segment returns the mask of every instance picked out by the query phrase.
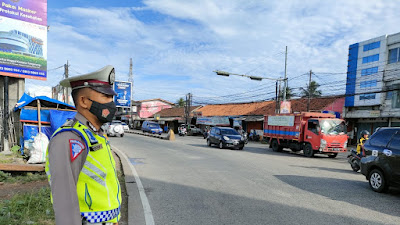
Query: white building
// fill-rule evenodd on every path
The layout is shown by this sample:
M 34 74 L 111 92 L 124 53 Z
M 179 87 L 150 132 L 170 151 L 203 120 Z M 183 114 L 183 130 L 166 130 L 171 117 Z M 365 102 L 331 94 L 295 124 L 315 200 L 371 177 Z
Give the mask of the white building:
M 363 130 L 367 130 L 372 133 L 376 128 L 386 126 L 400 126 L 400 37 L 400 33 L 390 35 L 386 35 L 350 45 L 349 50 L 346 88 L 345 117 L 350 122 L 350 126 L 357 135 L 354 139 L 359 137 L 359 133 Z

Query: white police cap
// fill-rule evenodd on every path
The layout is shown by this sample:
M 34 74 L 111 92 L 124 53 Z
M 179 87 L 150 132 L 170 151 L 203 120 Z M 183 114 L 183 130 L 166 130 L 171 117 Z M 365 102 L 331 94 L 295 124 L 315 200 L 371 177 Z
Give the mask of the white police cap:
M 88 87 L 94 90 L 107 95 L 116 95 L 116 93 L 113 89 L 113 84 L 115 80 L 115 70 L 113 66 L 109 65 L 97 71 L 90 73 L 78 76 L 70 77 L 60 81 L 60 85 L 66 87 L 71 87 L 73 91 L 76 89 Z

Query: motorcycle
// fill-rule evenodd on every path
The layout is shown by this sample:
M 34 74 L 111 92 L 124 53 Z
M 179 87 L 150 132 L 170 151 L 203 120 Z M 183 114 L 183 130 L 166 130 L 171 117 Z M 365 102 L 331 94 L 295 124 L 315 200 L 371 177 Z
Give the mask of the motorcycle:
M 245 144 L 248 144 L 249 139 L 248 138 L 247 132 L 243 132 L 242 136 L 244 140 Z
M 258 134 L 254 131 L 251 131 L 249 135 L 249 138 L 248 139 L 252 141 L 259 141 L 260 139 L 259 135 L 256 135 Z
M 182 127 L 182 128 L 178 130 L 179 136 L 183 136 L 187 135 L 187 133 L 186 128 Z
M 357 154 L 357 153 L 356 149 L 352 149 L 351 148 L 350 153 L 347 157 L 353 171 L 355 172 L 359 171 L 361 167 L 360 164 L 361 158 L 365 156 L 365 153 L 363 147 L 361 147 L 361 155 Z
M 209 129 L 207 132 L 207 130 L 203 132 L 203 138 L 206 139 L 209 135 Z

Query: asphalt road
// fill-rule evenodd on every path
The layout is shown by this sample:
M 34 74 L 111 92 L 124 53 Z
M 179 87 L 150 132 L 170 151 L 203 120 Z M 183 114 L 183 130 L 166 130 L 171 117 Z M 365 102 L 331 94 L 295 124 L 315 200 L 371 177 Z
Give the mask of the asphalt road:
M 237 150 L 220 149 L 206 146 L 206 141 L 201 137 L 179 137 L 174 141 L 169 141 L 127 133 L 124 138 L 111 138 L 111 144 L 126 153 L 141 179 L 151 207 L 155 224 L 200 224 L 204 225 L 227 224 L 400 224 L 400 189 L 391 189 L 386 195 L 373 192 L 362 174 L 353 172 L 346 160 L 346 154 L 339 154 L 337 158 L 331 159 L 326 156 L 318 156 L 314 158 L 307 158 L 299 154 L 287 152 L 275 153 L 265 145 L 258 143 L 248 143 L 243 151 Z M 137 208 L 129 210 L 135 214 L 141 206 L 140 198 L 136 200 Z

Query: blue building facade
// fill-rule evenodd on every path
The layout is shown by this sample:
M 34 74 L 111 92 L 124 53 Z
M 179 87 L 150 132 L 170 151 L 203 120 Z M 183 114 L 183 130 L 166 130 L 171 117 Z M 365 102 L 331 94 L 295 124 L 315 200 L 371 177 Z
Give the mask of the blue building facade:
M 386 35 L 374 38 L 364 41 L 352 44 L 349 47 L 347 71 L 347 76 L 345 106 L 345 117 L 349 122 L 350 135 L 353 139 L 352 144 L 356 141 L 359 135 L 362 130 L 367 130 L 372 133 L 379 127 L 400 126 L 400 33 L 390 35 Z

